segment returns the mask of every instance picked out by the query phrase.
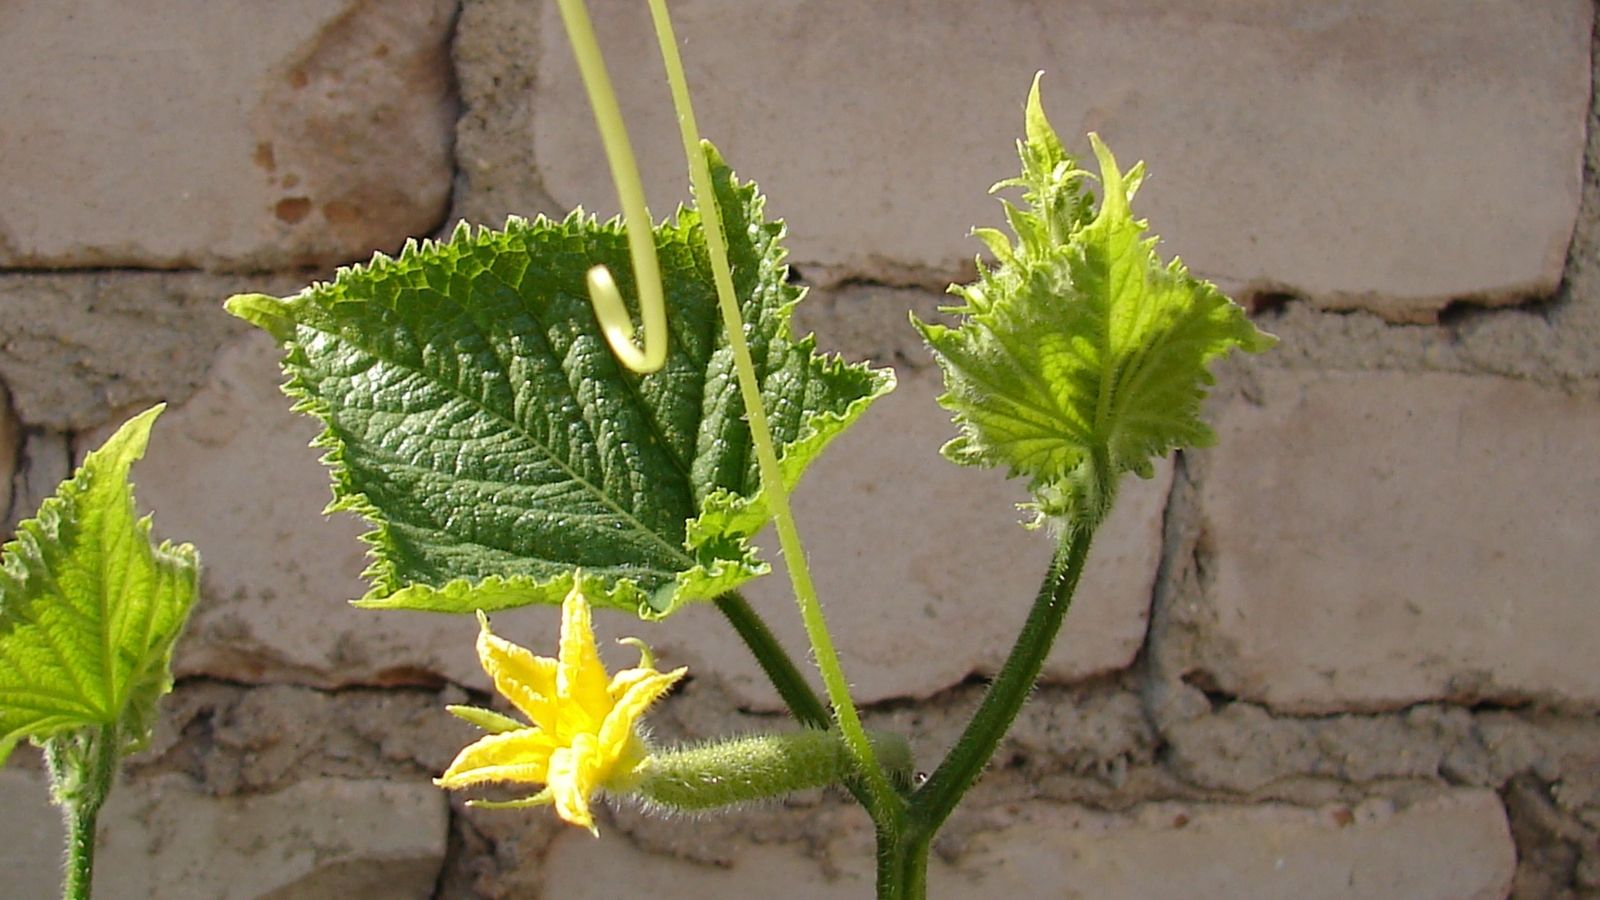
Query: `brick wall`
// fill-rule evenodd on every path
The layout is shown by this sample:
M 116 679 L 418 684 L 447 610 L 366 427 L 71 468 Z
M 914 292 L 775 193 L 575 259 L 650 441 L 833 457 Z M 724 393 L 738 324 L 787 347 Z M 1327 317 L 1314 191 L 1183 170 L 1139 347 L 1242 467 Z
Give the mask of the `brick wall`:
M 898 368 L 901 386 L 820 462 L 795 499 L 830 617 L 870 725 L 903 731 L 930 765 L 952 740 L 1021 619 L 1051 548 L 1016 524 L 1017 484 L 943 463 L 937 372 L 904 320 L 907 308 L 931 316 L 946 283 L 971 277 L 970 227 L 1000 219 L 987 185 L 1011 173 L 1028 78 L 1044 68 L 1046 106 L 1064 137 L 1098 129 L 1123 159 L 1150 162 L 1140 210 L 1194 271 L 1233 292 L 1282 343 L 1269 355 L 1225 364 L 1210 412 L 1222 441 L 1126 486 L 1035 699 L 936 849 L 934 896 L 1544 898 L 1600 893 L 1600 567 L 1600 136 L 1591 99 L 1595 9 L 1587 0 L 1351 2 L 679 0 L 673 5 L 704 129 L 789 223 L 794 271 L 813 289 L 798 318 L 827 347 Z M 149 751 L 132 761 L 104 821 L 101 897 L 546 897 L 860 897 L 870 893 L 871 837 L 863 814 L 832 793 L 685 822 L 614 808 L 598 841 L 541 813 L 470 811 L 428 783 L 469 735 L 441 710 L 486 690 L 470 650 L 475 622 L 345 607 L 362 590 L 359 522 L 319 517 L 328 482 L 307 443 L 317 427 L 288 413 L 272 344 L 221 312 L 232 291 L 290 292 L 334 267 L 468 221 L 615 204 L 553 3 L 516 0 L 299 0 L 268 4 L 19 0 L 0 9 L 0 414 L 0 512 L 25 516 L 124 415 L 160 399 L 171 404 L 135 477 L 161 533 L 200 545 L 206 593 L 175 662 L 181 677 Z M 664 742 L 774 727 L 778 702 L 743 649 L 709 607 L 653 628 L 609 617 L 601 628 L 642 635 L 694 677 L 651 720 Z M 686 196 L 677 141 L 642 3 L 592 0 L 658 213 Z M 59 841 L 36 755 L 24 749 L 0 777 L 0 864 L 17 896 L 52 896 Z M 784 577 L 770 577 L 748 592 L 792 649 L 804 646 Z M 555 628 L 551 609 L 505 614 L 500 629 L 536 645 Z

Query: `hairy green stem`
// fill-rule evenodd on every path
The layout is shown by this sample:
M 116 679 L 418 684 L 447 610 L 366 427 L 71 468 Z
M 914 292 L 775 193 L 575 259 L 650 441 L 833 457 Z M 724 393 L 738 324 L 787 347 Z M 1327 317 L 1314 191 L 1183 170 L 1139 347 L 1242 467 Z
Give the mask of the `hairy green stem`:
M 696 206 L 701 215 L 720 308 L 736 368 L 759 467 L 763 491 L 772 514 L 801 616 L 843 739 L 867 783 L 872 817 L 881 825 L 884 819 L 897 817 L 902 804 L 878 762 L 855 707 L 809 571 L 807 560 L 789 505 L 787 490 L 770 432 L 732 280 L 723 228 L 709 169 L 700 138 L 677 45 L 664 0 L 649 0 L 690 170 Z
M 747 646 L 797 721 L 809 728 L 827 730 L 832 722 L 825 706 L 769 628 L 740 593 L 732 592 L 718 597 L 715 603 Z
M 807 729 L 795 732 L 740 737 L 687 748 L 653 752 L 635 791 L 651 802 L 679 812 L 695 812 L 781 797 L 792 792 L 842 783 L 856 774 L 855 762 L 836 731 Z M 875 733 L 870 737 L 881 758 L 900 783 L 910 782 L 912 762 L 908 743 L 898 735 Z
M 1093 527 L 1072 527 L 1060 543 L 1019 636 L 976 713 L 941 764 L 911 798 L 910 818 L 920 830 L 936 831 L 983 770 L 1031 692 L 1046 657 L 1055 640 L 1081 574 L 1093 534 Z
M 880 900 L 922 900 L 926 895 L 926 871 L 932 839 L 980 775 L 1028 698 L 1057 636 L 1081 577 L 1095 530 L 1111 504 L 1115 481 L 1100 475 L 1110 469 L 1105 453 L 1095 453 L 1086 466 L 1085 486 L 1091 502 L 1084 504 L 1089 514 L 1070 525 L 1060 541 L 1021 632 L 975 714 L 931 777 L 911 795 L 904 829 L 887 849 L 879 848 L 877 874 Z
M 56 737 L 45 742 L 45 754 L 51 776 L 53 801 L 61 807 L 66 830 L 66 854 L 62 896 L 68 900 L 87 900 L 91 896 L 98 815 L 108 795 L 115 777 L 119 758 L 117 729 L 113 726 L 100 726 Z
M 909 833 L 903 832 L 901 837 L 886 843 L 880 840 L 877 858 L 877 900 L 925 900 L 927 893 L 927 868 L 931 840 L 914 840 Z

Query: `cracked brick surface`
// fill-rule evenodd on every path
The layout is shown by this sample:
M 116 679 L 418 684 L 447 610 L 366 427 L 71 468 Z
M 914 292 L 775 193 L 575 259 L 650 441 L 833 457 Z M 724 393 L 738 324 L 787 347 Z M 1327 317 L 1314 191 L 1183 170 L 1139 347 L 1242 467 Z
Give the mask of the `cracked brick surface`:
M 451 189 L 451 127 L 456 114 L 447 44 L 455 5 L 451 0 L 300 0 L 291 4 L 216 3 L 199 6 L 167 0 L 130 7 L 93 0 L 29 2 L 12 5 L 0 52 L 16 70 L 51 75 L 20 79 L 0 99 L 9 139 L 0 144 L 0 266 L 203 268 L 245 270 L 340 263 L 367 257 L 375 250 L 396 251 L 407 236 L 425 234 L 440 225 Z

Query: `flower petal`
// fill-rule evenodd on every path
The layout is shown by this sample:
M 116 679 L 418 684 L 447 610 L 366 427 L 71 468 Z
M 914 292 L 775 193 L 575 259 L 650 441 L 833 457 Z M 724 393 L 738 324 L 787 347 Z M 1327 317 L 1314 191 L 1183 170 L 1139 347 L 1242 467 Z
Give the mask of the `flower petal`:
M 634 726 L 648 708 L 686 674 L 687 668 L 680 668 L 668 673 L 653 672 L 630 685 L 599 727 L 598 744 L 607 769 L 622 755 L 634 733 Z
M 549 805 L 554 803 L 550 790 L 547 788 L 529 797 L 505 801 L 469 800 L 466 805 L 473 808 L 490 809 L 513 809 Z
M 577 582 L 564 600 L 559 656 L 556 674 L 556 692 L 562 701 L 574 701 L 588 720 L 579 730 L 593 733 L 604 719 L 611 706 L 611 699 L 607 690 L 608 677 L 595 642 L 589 605 Z M 564 718 L 569 711 L 565 702 L 562 711 Z
M 551 757 L 557 746 L 547 734 L 537 729 L 523 729 L 517 731 L 488 735 L 465 747 L 435 783 L 441 787 L 456 788 L 482 783 L 500 781 L 546 784 Z
M 558 815 L 567 822 L 587 828 L 594 835 L 599 836 L 589 806 L 589 798 L 596 786 L 594 772 L 596 757 L 596 745 L 594 735 L 580 733 L 570 747 L 559 747 L 552 753 L 548 769 L 549 789 Z
M 526 649 L 493 634 L 485 617 L 480 613 L 481 630 L 477 640 L 477 650 L 481 665 L 493 681 L 497 690 L 540 727 L 553 730 L 554 723 L 550 700 L 557 694 L 557 661 L 537 656 Z
M 614 703 L 626 694 L 629 689 L 642 680 L 660 674 L 656 669 L 640 667 L 621 670 L 613 676 L 608 687 L 608 693 Z
M 487 709 L 453 706 L 450 711 L 494 733 L 466 747 L 436 783 L 449 789 L 491 781 L 543 783 L 545 789 L 530 797 L 509 801 L 474 801 L 475 805 L 498 809 L 551 803 L 561 818 L 598 834 L 589 804 L 595 792 L 603 788 L 627 793 L 635 788 L 649 749 L 636 727 L 639 717 L 686 673 L 686 669 L 660 673 L 642 642 L 632 641 L 641 651 L 640 664 L 609 679 L 595 642 L 588 601 L 576 584 L 564 600 L 559 656 L 551 661 L 494 635 L 480 612 L 479 659 L 499 690 L 533 721 L 533 728 Z

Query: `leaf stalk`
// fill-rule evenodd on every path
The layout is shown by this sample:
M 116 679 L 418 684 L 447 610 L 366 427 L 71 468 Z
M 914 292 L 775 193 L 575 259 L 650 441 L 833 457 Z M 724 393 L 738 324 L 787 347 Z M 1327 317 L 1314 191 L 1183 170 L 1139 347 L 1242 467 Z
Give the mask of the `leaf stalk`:
M 983 770 L 1031 692 L 1067 612 L 1082 571 L 1095 528 L 1091 525 L 1070 527 L 1059 544 L 1020 634 L 975 714 L 950 751 L 931 776 L 912 796 L 909 819 L 915 827 L 928 832 L 928 838 L 940 827 Z
M 826 730 L 833 724 L 825 706 L 766 624 L 740 593 L 731 592 L 716 599 L 716 605 L 749 649 L 797 721 L 809 728 Z

